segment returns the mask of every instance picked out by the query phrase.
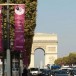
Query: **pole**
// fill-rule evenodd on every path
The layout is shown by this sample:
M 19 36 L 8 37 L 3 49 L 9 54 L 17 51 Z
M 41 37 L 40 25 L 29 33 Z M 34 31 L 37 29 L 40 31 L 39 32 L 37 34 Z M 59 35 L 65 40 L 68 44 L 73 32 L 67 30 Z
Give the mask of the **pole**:
M 2 59 L 2 76 L 4 76 L 4 67 L 5 69 L 4 60 L 4 53 L 1 55 L 3 56 Z
M 10 31 L 9 18 L 9 7 L 8 3 L 9 5 L 9 0 L 7 0 L 7 51 L 6 49 L 7 53 L 7 76 L 12 76 L 11 71 L 11 61 L 10 48 Z
M 3 55 L 2 59 L 2 63 L 3 61 L 2 66 L 2 76 L 4 76 L 5 64 L 4 63 L 5 61 L 4 56 L 5 52 L 3 52 L 2 57 Z M 4 43 L 5 45 L 4 41 L 5 43 L 4 31 L 4 14 L 2 14 L 3 18 L 3 47 L 5 51 L 5 46 Z M 3 10 L 4 12 L 4 7 Z
M 7 65 L 7 76 L 12 76 L 12 58 L 11 58 L 11 50 L 10 50 L 10 20 L 9 20 L 9 5 L 22 5 L 22 4 L 11 4 L 9 3 L 9 0 L 7 0 L 7 3 L 6 4 L 0 4 L 0 5 L 5 6 L 7 5 L 7 22 L 6 23 L 7 23 L 7 48 L 6 48 L 6 53 L 7 54 L 6 57 L 7 57 L 7 60 L 6 60 L 7 64 L 6 64 Z M 24 4 L 23 5 L 24 5 Z

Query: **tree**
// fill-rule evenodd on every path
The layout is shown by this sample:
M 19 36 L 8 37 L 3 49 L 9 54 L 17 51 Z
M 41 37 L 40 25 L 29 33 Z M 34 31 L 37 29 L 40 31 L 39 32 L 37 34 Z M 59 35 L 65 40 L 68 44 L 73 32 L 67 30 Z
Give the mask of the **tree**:
M 63 63 L 63 62 L 62 58 L 57 58 L 59 59 L 56 59 L 54 63 L 58 65 L 62 65 Z
M 69 63 L 69 57 L 67 56 L 62 58 L 63 62 L 64 65 L 68 65 Z
M 70 65 L 75 64 L 76 64 L 76 53 L 70 53 L 68 57 L 69 57 L 69 63 Z
M 60 58 L 59 57 L 56 61 L 55 59 L 55 64 L 59 64 L 62 65 L 60 64 L 69 65 L 71 66 L 73 64 L 75 64 L 76 66 L 76 53 L 70 53 L 69 56 L 64 57 Z
M 26 53 L 28 60 L 28 66 L 30 64 L 30 60 L 31 50 L 32 44 L 34 33 L 34 32 L 36 25 L 36 12 L 37 8 L 36 10 L 37 6 L 37 0 L 10 0 L 10 3 L 15 3 L 19 4 L 17 3 L 21 4 L 22 3 L 23 4 L 24 2 L 26 10 L 25 13 L 26 11 L 25 16 L 25 47 L 27 52 Z M 10 9 L 11 14 L 10 15 L 10 24 L 11 22 L 13 26 L 14 24 L 14 20 L 13 13 L 14 15 L 13 6 L 11 6 Z M 10 40 L 12 40 L 13 39 L 14 41 L 14 29 L 11 25 L 10 27 L 10 31 L 11 29 L 10 36 Z M 6 25 L 4 22 L 4 25 L 5 29 L 4 27 L 5 41 L 7 37 L 6 34 L 7 34 L 6 29 Z M 0 3 L 5 3 L 8 1 L 6 0 L 0 0 Z M 6 7 L 4 7 L 4 12 L 2 13 L 6 15 L 6 9 L 5 11 Z M 6 17 L 4 17 L 4 21 L 6 22 Z

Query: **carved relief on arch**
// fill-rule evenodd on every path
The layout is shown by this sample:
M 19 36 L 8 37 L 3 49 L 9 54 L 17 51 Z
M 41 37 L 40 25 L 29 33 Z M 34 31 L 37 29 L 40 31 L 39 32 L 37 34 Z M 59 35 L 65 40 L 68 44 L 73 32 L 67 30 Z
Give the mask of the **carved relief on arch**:
M 55 61 L 55 57 L 54 56 L 50 56 L 49 59 L 49 63 L 53 63 Z

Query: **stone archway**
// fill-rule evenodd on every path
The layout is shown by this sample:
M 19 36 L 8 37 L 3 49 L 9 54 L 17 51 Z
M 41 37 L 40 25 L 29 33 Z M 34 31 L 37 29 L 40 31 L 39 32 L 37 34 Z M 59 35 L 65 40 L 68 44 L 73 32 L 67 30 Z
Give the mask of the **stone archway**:
M 45 61 L 44 65 L 46 66 L 48 64 L 52 64 L 50 65 L 54 64 L 55 59 L 57 59 L 57 43 L 58 45 L 57 35 L 55 34 L 51 34 L 39 33 L 35 33 L 34 37 L 33 38 L 33 42 L 32 46 L 31 57 L 30 66 L 28 67 L 34 67 L 34 57 L 35 49 L 40 48 L 44 49 L 45 53 Z
M 37 48 L 36 50 L 35 48 L 34 55 L 34 67 L 44 68 L 42 67 L 44 67 L 45 57 L 45 52 L 43 48 Z

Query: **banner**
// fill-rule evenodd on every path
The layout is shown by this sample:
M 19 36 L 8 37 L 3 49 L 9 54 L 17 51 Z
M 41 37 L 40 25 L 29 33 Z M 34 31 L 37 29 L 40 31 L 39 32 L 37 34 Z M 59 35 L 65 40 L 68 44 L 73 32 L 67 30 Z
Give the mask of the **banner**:
M 14 45 L 14 49 L 15 51 L 19 51 L 20 52 L 24 50 L 24 28 L 25 14 L 25 4 L 21 4 L 19 5 L 15 5 L 14 11 L 15 11 L 14 17 L 15 21 L 15 34 Z
M 0 6 L 0 54 L 3 50 L 2 41 L 2 6 Z

